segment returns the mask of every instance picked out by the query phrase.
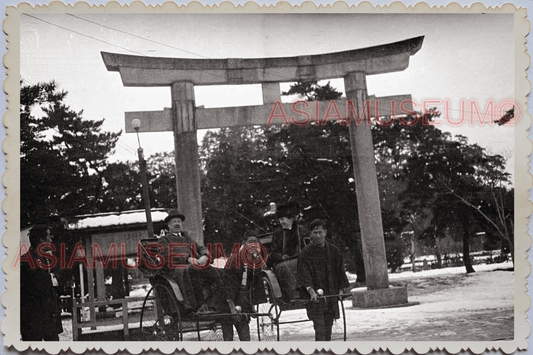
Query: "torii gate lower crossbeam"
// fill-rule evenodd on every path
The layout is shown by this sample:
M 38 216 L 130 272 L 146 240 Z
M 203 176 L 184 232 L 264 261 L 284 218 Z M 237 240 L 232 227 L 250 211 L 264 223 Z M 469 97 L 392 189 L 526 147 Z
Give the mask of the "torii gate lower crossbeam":
M 264 106 L 279 98 L 279 82 L 329 79 L 341 77 L 345 80 L 347 99 L 356 104 L 356 112 L 362 113 L 367 99 L 366 75 L 385 73 L 402 70 L 408 67 L 409 58 L 421 48 L 423 36 L 404 41 L 357 50 L 320 55 L 285 58 L 243 59 L 203 59 L 149 58 L 106 53 L 101 53 L 107 68 L 112 71 L 120 71 L 125 86 L 171 86 L 172 111 L 160 111 L 164 117 L 170 114 L 175 140 L 178 198 L 178 206 L 187 216 L 185 227 L 196 232 L 196 241 L 203 244 L 198 157 L 196 134 L 198 127 L 194 97 L 194 85 L 261 83 L 263 87 Z M 354 294 L 354 305 L 366 307 L 407 303 L 407 289 L 396 290 L 389 288 L 380 204 L 371 131 L 368 124 L 358 124 L 352 119 L 349 126 L 363 248 L 363 252 L 368 292 Z M 156 132 L 167 123 L 157 122 L 159 114 L 143 112 L 142 116 L 150 117 Z M 399 102 L 384 106 L 396 110 Z M 237 122 L 226 126 L 246 124 L 237 117 Z M 264 117 L 262 122 L 267 122 L 269 117 Z M 277 89 L 277 95 L 271 95 Z

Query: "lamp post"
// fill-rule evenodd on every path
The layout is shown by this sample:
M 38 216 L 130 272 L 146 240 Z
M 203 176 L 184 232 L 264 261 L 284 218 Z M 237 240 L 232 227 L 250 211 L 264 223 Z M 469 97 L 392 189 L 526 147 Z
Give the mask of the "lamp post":
M 151 216 L 151 210 L 149 194 L 148 182 L 146 168 L 146 162 L 144 158 L 143 151 L 141 147 L 139 136 L 139 129 L 141 125 L 141 121 L 138 119 L 133 119 L 131 124 L 137 134 L 138 142 L 139 146 L 138 151 L 138 156 L 140 168 L 142 187 L 142 198 L 145 210 L 147 224 L 148 230 L 148 238 L 153 238 L 154 234 L 154 230 L 152 221 Z

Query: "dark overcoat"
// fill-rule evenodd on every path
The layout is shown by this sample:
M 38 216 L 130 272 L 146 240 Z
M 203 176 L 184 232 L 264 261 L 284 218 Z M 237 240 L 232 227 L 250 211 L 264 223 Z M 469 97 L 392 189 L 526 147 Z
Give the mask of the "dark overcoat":
M 309 233 L 305 228 L 298 226 L 295 221 L 292 230 L 278 229 L 273 234 L 270 253 L 268 259 L 268 265 L 273 266 L 282 261 L 282 255 L 287 255 L 291 258 L 297 257 L 305 246 L 308 240 Z
M 168 275 L 175 280 L 179 287 L 184 299 L 184 305 L 190 309 L 197 309 L 200 305 L 197 301 L 195 294 L 194 281 L 191 277 L 191 269 L 192 265 L 188 265 L 188 261 L 189 257 L 199 258 L 203 255 L 207 255 L 208 251 L 206 247 L 198 244 L 191 239 L 186 231 L 182 231 L 179 235 L 173 233 L 169 233 L 161 237 L 158 242 L 163 248 L 161 253 L 165 260 L 165 265 Z M 171 252 L 173 256 L 169 259 L 169 250 L 171 245 L 172 247 Z M 175 244 L 183 244 L 180 248 Z
M 63 332 L 60 315 L 59 298 L 54 288 L 49 270 L 39 267 L 37 260 L 41 259 L 33 249 L 29 253 L 21 257 L 20 270 L 20 328 L 23 341 L 57 340 L 57 335 Z M 28 262 L 28 258 L 33 259 L 33 265 Z
M 297 280 L 299 285 L 304 289 L 311 287 L 316 291 L 321 288 L 324 292 L 324 295 L 337 295 L 341 289 L 347 288 L 349 284 L 344 268 L 342 255 L 338 248 L 327 241 L 323 247 L 312 244 L 305 247 L 300 254 L 298 261 L 298 267 Z M 309 319 L 313 319 L 320 314 L 322 314 L 328 310 L 333 310 L 335 319 L 339 318 L 338 298 L 333 297 L 325 299 L 320 299 L 319 302 L 309 302 L 307 306 L 307 311 Z

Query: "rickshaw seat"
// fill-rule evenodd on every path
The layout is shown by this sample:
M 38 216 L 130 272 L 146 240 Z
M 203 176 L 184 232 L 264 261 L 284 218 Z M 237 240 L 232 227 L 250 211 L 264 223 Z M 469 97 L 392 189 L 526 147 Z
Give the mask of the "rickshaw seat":
M 177 301 L 183 302 L 184 299 L 181 291 L 178 285 L 175 280 L 171 277 L 167 275 L 162 274 L 158 274 L 150 278 L 151 285 L 153 286 L 158 283 L 159 283 L 170 286 L 171 289 L 176 297 Z

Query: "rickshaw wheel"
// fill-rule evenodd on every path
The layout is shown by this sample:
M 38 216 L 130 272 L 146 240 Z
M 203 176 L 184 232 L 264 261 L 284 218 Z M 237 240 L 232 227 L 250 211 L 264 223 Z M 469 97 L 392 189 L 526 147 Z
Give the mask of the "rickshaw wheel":
M 257 325 L 258 341 L 280 341 L 279 325 L 280 309 L 275 298 L 271 282 L 268 278 L 264 277 L 263 276 L 262 281 L 266 298 L 266 302 L 257 305 L 257 313 L 267 313 L 271 316 L 257 316 L 256 321 Z
M 140 322 L 140 331 L 142 339 L 148 341 L 179 341 L 183 340 L 182 325 L 178 304 L 174 294 L 166 285 L 160 284 L 155 284 L 150 290 L 144 299 Z
M 339 313 L 340 317 L 339 319 L 335 319 L 332 327 L 332 331 L 331 340 L 334 341 L 346 341 L 346 325 L 345 310 L 343 300 L 345 300 L 341 297 L 338 303 L 339 303 Z

